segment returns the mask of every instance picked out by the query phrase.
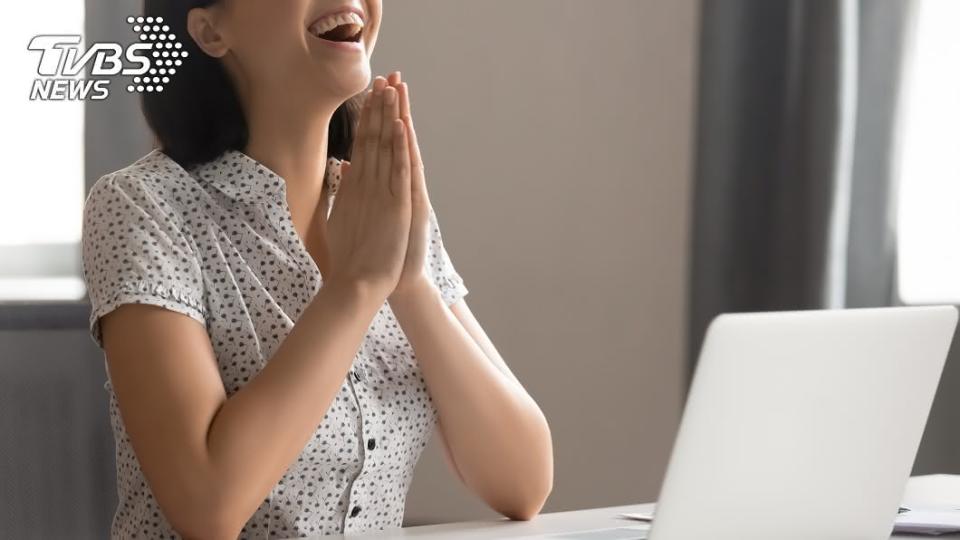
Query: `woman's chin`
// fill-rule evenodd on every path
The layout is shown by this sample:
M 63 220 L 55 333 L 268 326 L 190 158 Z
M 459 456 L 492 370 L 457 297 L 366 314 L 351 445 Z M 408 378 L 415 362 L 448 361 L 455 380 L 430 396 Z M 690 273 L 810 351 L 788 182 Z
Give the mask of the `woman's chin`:
M 317 81 L 318 85 L 322 86 L 335 95 L 341 97 L 345 100 L 362 92 L 368 87 L 371 81 L 371 71 L 368 62 L 363 65 L 358 65 L 348 69 L 341 68 L 336 70 L 325 70 L 326 75 L 322 79 Z

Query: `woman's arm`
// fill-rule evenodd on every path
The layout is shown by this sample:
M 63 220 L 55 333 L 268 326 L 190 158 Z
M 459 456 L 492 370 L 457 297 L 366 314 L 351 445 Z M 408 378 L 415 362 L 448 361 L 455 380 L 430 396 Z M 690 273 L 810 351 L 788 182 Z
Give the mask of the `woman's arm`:
M 220 539 L 234 538 L 308 442 L 340 388 L 372 320 L 386 296 L 356 282 L 323 285 L 264 368 L 228 400 L 208 334 L 201 324 L 182 314 L 145 304 L 126 304 L 101 317 L 110 377 L 130 440 L 149 485 L 170 523 L 186 538 Z
M 471 315 L 461 322 L 453 311 L 469 312 L 462 299 L 448 308 L 435 284 L 424 279 L 422 286 L 390 296 L 391 307 L 414 350 L 432 399 L 437 406 L 444 445 L 450 452 L 454 467 L 465 484 L 497 511 L 512 519 L 530 519 L 539 512 L 552 489 L 553 477 L 552 440 L 548 424 L 541 410 L 506 366 Z M 469 326 L 480 336 L 476 338 L 467 330 Z
M 185 237 L 169 227 L 169 219 L 153 219 L 150 226 L 130 227 L 113 245 L 97 241 L 114 233 L 101 231 L 100 225 L 115 215 L 138 218 L 157 212 L 158 205 L 129 206 L 146 198 L 128 196 L 119 189 L 134 190 L 141 182 L 130 185 L 103 182 L 85 210 L 84 269 L 93 304 L 91 314 L 98 317 L 110 375 L 126 429 L 144 475 L 170 523 L 187 538 L 235 538 L 316 431 L 342 384 L 373 318 L 389 294 L 388 285 L 403 264 L 405 244 L 395 243 L 409 219 L 409 206 L 402 189 L 409 184 L 409 167 L 394 88 L 366 98 L 353 148 L 360 164 L 342 190 L 326 224 L 334 267 L 320 289 L 264 367 L 228 399 L 213 347 L 197 306 L 203 301 L 198 284 L 205 282 L 198 261 L 154 274 L 144 271 L 170 260 L 189 261 L 193 253 Z M 162 295 L 122 295 L 118 305 L 115 286 L 148 279 Z M 114 251 L 134 262 L 123 265 L 106 265 Z M 400 196 L 386 195 L 387 189 L 400 186 Z M 363 214 L 354 210 L 362 205 L 371 209 Z M 158 246 L 144 254 L 143 246 Z

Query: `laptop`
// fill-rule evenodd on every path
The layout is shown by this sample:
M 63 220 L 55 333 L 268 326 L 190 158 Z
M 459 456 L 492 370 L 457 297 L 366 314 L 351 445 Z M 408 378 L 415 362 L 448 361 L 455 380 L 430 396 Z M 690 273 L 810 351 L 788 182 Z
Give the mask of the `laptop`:
M 771 540 L 889 539 L 905 486 L 910 473 L 957 324 L 958 312 L 953 306 L 908 307 L 728 314 L 715 318 L 708 328 L 649 532 L 622 527 L 540 536 L 553 539 L 608 540 L 644 539 L 655 540 Z

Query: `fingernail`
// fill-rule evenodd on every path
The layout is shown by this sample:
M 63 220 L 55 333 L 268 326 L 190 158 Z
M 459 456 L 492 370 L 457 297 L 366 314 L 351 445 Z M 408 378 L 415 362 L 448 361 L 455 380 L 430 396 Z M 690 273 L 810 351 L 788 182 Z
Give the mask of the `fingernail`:
M 394 104 L 396 97 L 396 91 L 391 87 L 385 90 L 385 100 L 388 105 Z

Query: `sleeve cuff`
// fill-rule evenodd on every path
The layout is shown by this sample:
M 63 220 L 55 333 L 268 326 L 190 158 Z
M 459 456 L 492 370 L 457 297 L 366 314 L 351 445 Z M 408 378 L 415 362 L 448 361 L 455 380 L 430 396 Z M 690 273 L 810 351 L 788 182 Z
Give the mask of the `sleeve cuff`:
M 124 304 L 134 303 L 154 305 L 189 316 L 206 326 L 206 307 L 200 299 L 181 290 L 143 281 L 137 281 L 127 283 L 106 300 L 92 305 L 89 320 L 89 331 L 94 342 L 103 350 L 102 331 L 99 318 Z
M 469 290 L 465 285 L 464 281 L 458 273 L 454 272 L 448 274 L 437 276 L 437 284 L 444 302 L 449 306 L 455 303 L 467 294 Z

